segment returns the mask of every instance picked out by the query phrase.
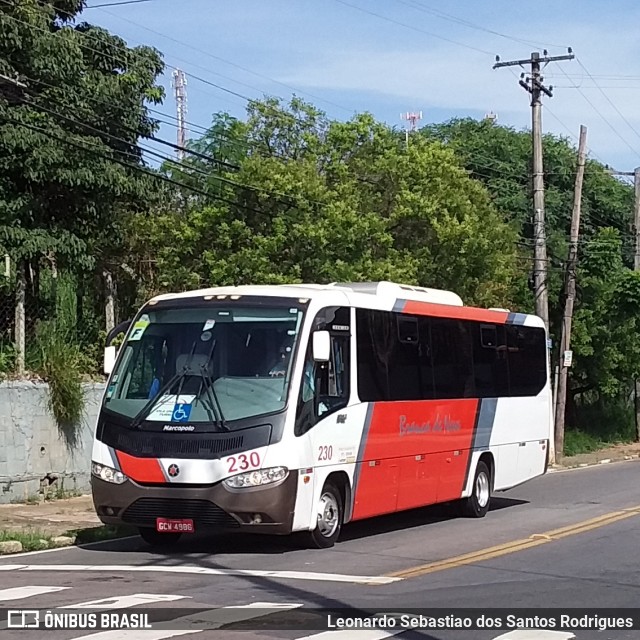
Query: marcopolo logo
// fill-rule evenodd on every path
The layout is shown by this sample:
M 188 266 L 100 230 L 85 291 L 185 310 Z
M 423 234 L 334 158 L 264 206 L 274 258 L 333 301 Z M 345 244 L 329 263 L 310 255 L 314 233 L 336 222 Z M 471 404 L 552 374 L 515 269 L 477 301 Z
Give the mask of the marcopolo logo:
M 168 467 L 167 471 L 168 475 L 172 478 L 174 478 L 178 476 L 180 472 L 180 467 L 176 464 L 172 464 Z

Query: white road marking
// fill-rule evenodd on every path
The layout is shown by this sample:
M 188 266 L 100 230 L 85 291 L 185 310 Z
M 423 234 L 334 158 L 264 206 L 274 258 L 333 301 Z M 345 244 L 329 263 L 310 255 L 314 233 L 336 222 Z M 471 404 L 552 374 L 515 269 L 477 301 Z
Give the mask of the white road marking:
M 168 638 L 218 629 L 223 626 L 273 614 L 280 611 L 303 607 L 301 604 L 263 603 L 253 603 L 248 605 L 234 606 L 219 608 L 208 612 L 185 616 L 169 621 L 155 625 L 156 629 L 148 630 L 120 630 L 104 631 L 75 638 L 74 640 L 163 640 Z M 182 625 L 183 629 L 171 629 L 162 627 L 176 626 L 178 624 Z M 188 625 L 192 628 L 185 629 Z
M 0 565 L 0 571 L 40 571 L 73 572 L 91 571 L 100 572 L 142 572 L 211 575 L 237 577 L 262 577 L 266 578 L 349 583 L 368 585 L 383 585 L 400 581 L 404 578 L 381 576 L 363 576 L 340 574 L 291 571 L 248 570 L 232 569 L 217 569 L 192 565 L 174 566 L 152 565 L 154 566 L 126 565 Z
M 72 588 L 70 587 L 36 586 L 25 586 L 23 587 L 17 587 L 2 589 L 0 589 L 0 602 L 5 602 L 23 599 L 64 590 Z
M 134 607 L 140 605 L 146 605 L 161 602 L 169 602 L 188 598 L 189 596 L 162 594 L 134 594 L 107 598 L 59 607 L 68 609 L 85 608 L 91 609 L 112 608 L 117 609 Z
M 570 640 L 576 637 L 574 634 L 570 632 L 555 631 L 549 630 L 523 630 L 514 630 L 496 637 L 494 640 Z

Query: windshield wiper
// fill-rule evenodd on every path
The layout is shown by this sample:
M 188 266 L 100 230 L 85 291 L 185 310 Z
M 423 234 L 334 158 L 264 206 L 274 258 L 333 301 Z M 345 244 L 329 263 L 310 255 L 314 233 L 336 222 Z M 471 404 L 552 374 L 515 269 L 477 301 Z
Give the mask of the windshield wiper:
M 131 424 L 131 428 L 139 428 L 140 424 L 147 416 L 150 410 L 156 403 L 159 397 L 161 400 L 163 394 L 168 391 L 179 381 L 183 381 L 190 369 L 190 365 L 194 354 L 197 342 L 194 340 L 188 359 L 181 371 L 175 374 L 159 389 L 155 396 L 149 399 L 148 401 L 133 419 Z
M 205 382 L 204 389 L 208 401 L 208 405 L 202 400 L 204 406 L 209 410 L 213 410 L 215 414 L 215 423 L 218 428 L 223 431 L 229 431 L 230 429 L 226 424 L 218 397 L 214 387 L 214 381 L 209 372 L 208 369 L 217 341 L 213 341 L 209 356 L 206 362 L 201 365 L 201 372 Z M 203 386 L 200 387 L 200 394 L 203 390 Z

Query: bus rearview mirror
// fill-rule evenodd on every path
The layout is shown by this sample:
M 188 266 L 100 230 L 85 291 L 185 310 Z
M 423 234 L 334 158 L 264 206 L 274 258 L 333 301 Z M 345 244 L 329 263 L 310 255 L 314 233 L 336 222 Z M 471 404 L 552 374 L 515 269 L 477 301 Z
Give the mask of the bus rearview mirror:
M 328 331 L 317 331 L 313 333 L 313 359 L 317 362 L 326 362 L 330 360 L 331 346 L 330 335 Z
M 103 370 L 106 375 L 110 375 L 112 372 L 115 364 L 117 352 L 116 346 L 107 346 L 104 351 L 104 363 Z

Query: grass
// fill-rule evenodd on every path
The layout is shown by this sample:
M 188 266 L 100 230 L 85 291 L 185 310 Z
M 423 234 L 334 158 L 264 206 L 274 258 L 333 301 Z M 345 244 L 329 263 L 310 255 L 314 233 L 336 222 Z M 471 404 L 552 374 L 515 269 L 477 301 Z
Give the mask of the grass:
M 36 530 L 32 530 L 25 532 L 21 532 L 0 530 L 0 542 L 9 541 L 17 541 L 21 542 L 24 551 L 35 551 L 48 548 L 51 540 L 52 536 Z
M 67 531 L 63 535 L 71 538 L 75 540 L 75 545 L 80 545 L 116 539 L 137 534 L 137 529 L 129 527 L 105 525 L 101 526 Z M 0 542 L 9 541 L 17 541 L 21 543 L 23 548 L 23 552 L 43 550 L 52 547 L 51 541 L 55 536 L 38 530 L 16 531 L 0 530 Z
M 589 453 L 606 447 L 612 444 L 604 441 L 600 438 L 591 434 L 581 431 L 567 431 L 565 434 L 564 449 L 564 456 L 572 456 L 584 453 Z

